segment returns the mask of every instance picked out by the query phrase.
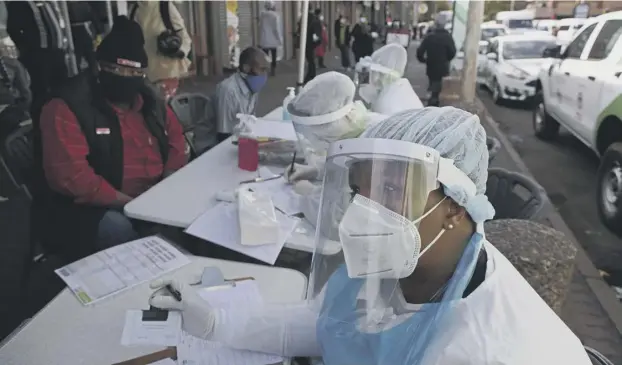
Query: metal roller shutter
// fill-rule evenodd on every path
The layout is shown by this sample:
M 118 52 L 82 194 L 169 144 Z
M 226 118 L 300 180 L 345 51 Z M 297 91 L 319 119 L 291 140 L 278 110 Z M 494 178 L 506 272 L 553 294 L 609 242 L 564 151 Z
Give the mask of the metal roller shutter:
M 239 40 L 238 45 L 241 51 L 248 47 L 253 45 L 253 1 L 238 1 L 238 10 L 237 12 L 239 21 L 238 30 L 239 36 Z

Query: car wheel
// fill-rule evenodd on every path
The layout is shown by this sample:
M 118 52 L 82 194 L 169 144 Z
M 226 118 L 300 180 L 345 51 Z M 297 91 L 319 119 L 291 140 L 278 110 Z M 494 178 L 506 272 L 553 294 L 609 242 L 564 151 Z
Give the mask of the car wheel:
M 499 105 L 503 103 L 503 99 L 501 95 L 501 88 L 499 84 L 496 79 L 493 80 L 492 91 L 492 99 L 495 104 Z
M 597 198 L 598 212 L 601 219 L 606 227 L 619 236 L 622 236 L 622 142 L 618 142 L 611 145 L 604 154 L 598 172 L 598 181 Z
M 533 115 L 532 119 L 535 136 L 543 140 L 550 140 L 556 137 L 560 127 L 558 122 L 546 112 L 543 95 L 541 90 L 536 93 L 533 102 L 534 107 L 533 110 Z

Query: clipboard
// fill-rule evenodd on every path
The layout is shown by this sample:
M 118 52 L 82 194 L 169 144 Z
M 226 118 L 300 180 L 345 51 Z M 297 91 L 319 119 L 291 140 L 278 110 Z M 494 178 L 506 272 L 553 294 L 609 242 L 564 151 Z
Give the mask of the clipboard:
M 158 361 L 163 360 L 169 358 L 176 361 L 177 359 L 177 352 L 176 347 L 169 347 L 164 350 L 125 361 L 117 363 L 111 365 L 148 365 Z
M 192 284 L 194 286 L 198 286 L 202 288 L 226 289 L 228 287 L 235 287 L 238 282 L 249 280 L 256 280 L 252 277 L 242 277 L 230 279 L 225 279 L 218 267 L 205 267 L 200 282 Z M 155 362 L 169 358 L 173 360 L 177 360 L 177 351 L 176 347 L 169 347 L 164 350 L 159 351 L 139 357 L 121 362 L 112 364 L 113 365 L 148 365 Z

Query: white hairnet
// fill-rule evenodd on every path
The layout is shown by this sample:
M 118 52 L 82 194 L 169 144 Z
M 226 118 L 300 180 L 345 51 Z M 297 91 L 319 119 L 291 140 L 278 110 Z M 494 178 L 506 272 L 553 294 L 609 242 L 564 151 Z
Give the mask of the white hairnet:
M 366 127 L 369 120 L 369 114 L 366 108 L 360 101 L 354 102 L 355 86 L 352 80 L 346 75 L 335 72 L 328 72 L 316 77 L 306 85 L 290 103 L 288 109 L 304 153 L 307 164 L 319 167 L 323 165 L 329 144 L 340 139 L 358 137 Z
M 476 223 L 492 218 L 494 210 L 485 196 L 488 165 L 488 152 L 486 140 L 486 133 L 477 116 L 463 110 L 452 107 L 428 107 L 422 109 L 406 111 L 388 118 L 370 127 L 363 132 L 360 138 L 380 138 L 402 140 L 424 145 L 436 149 L 442 157 L 454 160 L 454 165 L 466 174 L 476 185 L 477 197 L 465 197 L 458 187 L 444 187 L 445 194 L 467 209 Z
M 314 116 L 326 114 L 333 112 L 352 102 L 355 94 L 355 85 L 349 77 L 343 74 L 336 72 L 327 72 L 316 77 L 305 85 L 296 97 L 291 102 L 288 107 L 290 114 L 301 116 Z
M 401 76 L 399 77 L 403 76 L 407 62 L 407 57 L 408 57 L 406 49 L 402 46 L 398 44 L 393 43 L 384 46 L 375 51 L 371 56 L 372 62 L 379 64 L 395 71 Z

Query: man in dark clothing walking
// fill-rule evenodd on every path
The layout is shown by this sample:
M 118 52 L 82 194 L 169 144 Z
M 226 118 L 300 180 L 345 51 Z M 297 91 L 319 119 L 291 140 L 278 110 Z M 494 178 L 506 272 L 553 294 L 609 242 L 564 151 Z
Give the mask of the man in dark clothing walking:
M 305 53 L 305 58 L 307 62 L 307 73 L 304 80 L 305 84 L 316 76 L 315 51 L 316 47 L 321 44 L 322 34 L 322 25 L 318 15 L 322 14 L 320 9 L 316 9 L 314 14 L 309 13 L 307 27 L 307 35 Z
M 350 29 L 347 18 L 345 18 L 340 15 L 339 19 L 335 22 L 335 33 L 336 45 L 341 53 L 341 61 L 342 67 L 346 70 L 350 68 L 350 42 L 351 38 L 350 33 Z
M 365 17 L 361 17 L 358 23 L 353 27 L 351 35 L 354 39 L 352 45 L 352 50 L 354 54 L 356 64 L 362 58 L 366 56 L 371 56 L 374 50 L 373 47 L 374 39 L 372 35 L 372 30 Z
M 439 106 L 440 101 L 439 99 L 442 87 L 442 79 L 449 74 L 450 62 L 456 55 L 456 49 L 454 41 L 450 33 L 444 27 L 445 17 L 436 17 L 434 29 L 429 33 L 425 37 L 417 50 L 417 59 L 421 62 L 426 64 L 426 72 L 429 80 L 429 84 L 428 88 L 431 94 L 428 102 L 428 106 Z

